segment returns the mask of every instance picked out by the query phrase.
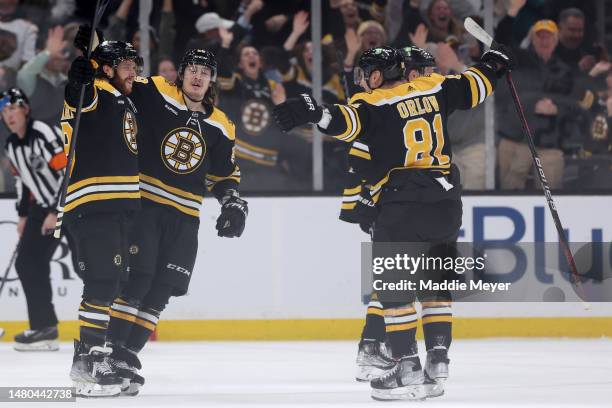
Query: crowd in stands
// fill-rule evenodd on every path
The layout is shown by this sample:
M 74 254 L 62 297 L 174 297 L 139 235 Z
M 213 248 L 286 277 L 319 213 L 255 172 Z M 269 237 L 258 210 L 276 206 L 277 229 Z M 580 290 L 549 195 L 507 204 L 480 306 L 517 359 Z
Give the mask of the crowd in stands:
M 310 6 L 309 0 L 154 0 L 150 20 L 150 75 L 160 75 L 175 82 L 179 58 L 190 48 L 205 48 L 214 52 L 218 61 L 218 104 L 237 125 L 236 155 L 242 170 L 244 192 L 304 192 L 312 190 L 312 129 L 308 126 L 284 135 L 276 126 L 271 115 L 272 106 L 303 92 L 311 92 L 313 65 Z M 510 46 L 519 61 L 513 75 L 552 189 L 604 189 L 612 187 L 612 150 L 608 129 L 612 112 L 612 71 L 606 47 L 596 31 L 598 16 L 596 0 L 498 0 L 494 1 L 495 40 Z M 463 18 L 470 16 L 482 23 L 483 0 L 322 0 L 322 45 L 323 99 L 326 103 L 346 102 L 358 89 L 353 82 L 353 69 L 363 50 L 380 45 L 404 46 L 415 45 L 426 49 L 435 56 L 439 73 L 446 75 L 460 73 L 481 56 L 484 47 L 463 29 Z M 0 0 L 0 91 L 16 85 L 28 95 L 33 117 L 59 127 L 68 68 L 77 53 L 71 44 L 79 24 L 92 22 L 95 0 Z M 500 81 L 495 97 L 496 189 L 519 191 L 538 188 L 528 148 L 505 81 Z M 454 162 L 459 166 L 464 190 L 484 190 L 486 176 L 485 107 L 454 113 L 449 120 Z M 101 24 L 107 39 L 129 41 L 140 51 L 139 0 L 112 0 Z M 347 168 L 345 144 L 323 139 L 323 154 L 325 191 L 340 192 Z M 4 157 L 0 157 L 0 191 L 11 192 L 15 188 Z M 0 142 L 4 144 L 9 130 L 0 125 Z

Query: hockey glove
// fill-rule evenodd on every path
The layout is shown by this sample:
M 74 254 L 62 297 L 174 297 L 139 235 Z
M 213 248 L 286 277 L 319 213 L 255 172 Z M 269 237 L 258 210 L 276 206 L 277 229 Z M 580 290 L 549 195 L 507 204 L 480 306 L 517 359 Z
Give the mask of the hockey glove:
M 76 35 L 73 43 L 75 47 L 83 52 L 83 54 L 86 54 L 89 43 L 91 32 L 91 27 L 88 23 L 83 25 L 80 25 Z M 93 42 L 91 51 L 97 47 L 97 45 L 105 41 L 103 33 L 100 29 L 96 28 L 96 37 Z
M 222 204 L 221 213 L 217 220 L 216 227 L 219 237 L 240 237 L 244 230 L 246 218 L 248 214 L 248 209 L 247 202 L 239 197 L 236 191 L 231 190 L 222 198 L 221 203 Z
M 515 59 L 510 49 L 502 44 L 498 44 L 495 48 L 485 52 L 481 57 L 481 61 L 491 67 L 495 71 L 498 78 L 503 77 L 507 72 L 512 71 L 516 64 Z
M 77 88 L 83 85 L 87 85 L 92 83 L 94 78 L 94 69 L 90 60 L 82 56 L 78 56 L 72 63 L 70 69 L 68 73 L 68 78 L 69 82 L 72 87 Z
M 371 235 L 373 226 L 378 216 L 378 210 L 375 203 L 373 201 L 369 192 L 366 187 L 362 187 L 362 192 L 359 198 L 355 207 L 355 212 L 359 221 L 359 224 L 362 231 L 370 235 Z
M 316 123 L 320 121 L 323 113 L 322 109 L 317 103 L 311 95 L 305 93 L 298 96 L 300 97 L 287 99 L 287 101 L 274 107 L 273 114 L 277 124 L 285 132 L 289 131 L 295 127 L 309 123 Z

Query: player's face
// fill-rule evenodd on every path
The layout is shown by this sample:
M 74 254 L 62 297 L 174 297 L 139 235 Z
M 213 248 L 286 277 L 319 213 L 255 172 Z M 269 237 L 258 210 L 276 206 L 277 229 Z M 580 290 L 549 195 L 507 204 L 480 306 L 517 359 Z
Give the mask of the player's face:
M 134 80 L 139 72 L 138 67 L 135 61 L 131 60 L 125 60 L 120 62 L 117 66 L 115 70 L 115 74 L 111 81 L 112 84 L 125 95 L 129 95 L 131 93 Z
M 27 115 L 29 110 L 27 107 L 16 104 L 7 104 L 2 110 L 2 118 L 4 122 L 11 132 L 18 133 L 25 128 L 27 121 Z
M 195 101 L 203 100 L 205 94 L 209 87 L 212 79 L 212 73 L 211 68 L 200 65 L 190 65 L 185 68 L 182 89 L 185 94 L 191 99 Z
M 250 76 L 257 76 L 261 67 L 261 59 L 258 51 L 253 47 L 244 47 L 241 52 L 240 57 L 239 68 L 245 73 Z

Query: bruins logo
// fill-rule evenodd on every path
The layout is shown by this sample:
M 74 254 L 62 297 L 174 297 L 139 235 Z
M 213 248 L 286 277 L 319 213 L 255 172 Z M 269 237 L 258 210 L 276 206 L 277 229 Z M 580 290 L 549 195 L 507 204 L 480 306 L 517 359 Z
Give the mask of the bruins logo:
M 129 149 L 132 153 L 137 154 L 137 143 L 136 139 L 137 133 L 137 124 L 135 116 L 133 112 L 126 110 L 124 115 L 123 122 L 123 132 L 127 145 Z
M 254 136 L 259 135 L 264 130 L 265 130 L 270 122 L 270 114 L 268 106 L 263 102 L 256 100 L 249 100 L 243 105 L 241 117 L 245 132 Z
M 193 129 L 184 127 L 175 129 L 168 133 L 162 142 L 161 151 L 162 160 L 167 168 L 176 173 L 181 174 L 187 174 L 196 170 L 202 164 L 206 150 L 206 146 L 202 135 Z

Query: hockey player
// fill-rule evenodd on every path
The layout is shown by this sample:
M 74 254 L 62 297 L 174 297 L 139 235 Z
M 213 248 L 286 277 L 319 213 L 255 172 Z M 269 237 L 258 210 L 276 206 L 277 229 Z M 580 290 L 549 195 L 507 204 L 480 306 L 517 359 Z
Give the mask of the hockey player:
M 347 184 L 343 192 L 343 200 L 340 215 L 340 219 L 346 222 L 359 224 L 360 228 L 370 236 L 373 231 L 374 223 L 378 215 L 378 210 L 365 184 L 366 180 L 363 180 L 355 169 L 359 169 L 361 173 L 369 174 L 371 163 L 371 157 L 366 146 L 362 142 L 354 141 L 349 152 L 349 161 L 350 167 L 347 177 Z M 378 377 L 395 363 L 388 356 L 388 351 L 385 343 L 386 333 L 382 305 L 378 300 L 377 295 L 373 294 L 368 304 L 366 319 L 359 344 L 357 360 L 356 362 L 358 367 L 356 377 L 357 381 L 369 381 Z M 433 73 L 436 65 L 434 57 L 426 51 L 417 47 L 406 47 L 399 50 L 403 58 L 405 69 L 405 80 L 409 79 L 411 75 L 429 76 Z M 379 63 L 376 59 L 372 61 L 364 59 L 361 65 Z
M 305 123 L 317 123 L 321 131 L 346 142 L 360 141 L 362 153 L 370 155 L 372 163 L 367 173 L 357 171 L 370 187 L 372 198 L 379 210 L 373 232 L 373 242 L 426 242 L 446 245 L 451 249 L 457 239 L 462 213 L 459 178 L 456 167 L 451 166 L 450 140 L 445 119 L 456 109 L 469 109 L 483 102 L 493 91 L 497 76 L 502 76 L 511 65 L 511 58 L 501 49 L 485 52 L 480 62 L 460 75 L 445 77 L 435 74 L 421 77 L 416 71 L 409 83 L 405 81 L 402 57 L 397 50 L 387 47 L 379 47 L 363 52 L 355 79 L 366 92 L 354 95 L 348 105 L 327 105 L 320 107 L 312 97 L 306 94 L 277 106 L 274 113 L 281 128 L 287 130 Z M 373 398 L 382 400 L 405 399 L 422 399 L 426 397 L 425 379 L 416 348 L 416 311 L 412 305 L 414 298 L 401 303 L 382 303 L 386 329 L 396 365 L 379 378 L 371 382 Z M 432 344 L 427 343 L 429 372 L 433 380 L 447 377 L 447 351 L 451 341 L 450 298 L 449 293 L 436 293 L 432 300 L 421 298 L 423 306 L 432 309 L 425 315 L 426 331 L 431 331 L 429 338 L 436 341 Z
M 81 86 L 85 85 L 85 96 L 74 160 L 67 192 L 64 219 L 67 228 L 76 241 L 78 263 L 84 282 L 82 301 L 79 308 L 80 339 L 75 341 L 75 353 L 70 375 L 75 385 L 77 396 L 100 397 L 119 395 L 122 381 L 109 365 L 110 348 L 105 345 L 110 307 L 118 293 L 121 281 L 127 270 L 127 241 L 128 219 L 140 206 L 140 198 L 136 136 L 136 111 L 129 97 L 133 83 L 142 63 L 135 50 L 129 43 L 110 41 L 99 45 L 91 55 L 95 65 L 84 57 L 79 57 L 71 64 L 61 125 L 67 141 L 71 140 L 75 117 Z
M 0 106 L 3 122 L 11 133 L 6 142 L 5 153 L 15 178 L 18 195 L 16 208 L 19 218 L 17 229 L 19 236 L 19 248 L 15 266 L 25 294 L 31 328 L 15 336 L 15 350 L 20 351 L 59 351 L 57 321 L 52 300 L 52 291 L 50 279 L 50 262 L 59 242 L 48 233 L 54 229 L 57 215 L 56 208 L 63 177 L 63 171 L 67 162 L 59 129 L 53 128 L 43 122 L 31 119 L 29 102 L 23 91 L 13 88 L 0 94 Z
M 130 258 L 130 278 L 120 297 L 112 305 L 108 338 L 113 344 L 115 365 L 126 381 L 123 386 L 127 395 L 135 395 L 145 380 L 135 372 L 140 366 L 137 355 L 146 344 L 170 298 L 185 295 L 194 269 L 198 246 L 199 214 L 207 187 L 221 204 L 221 212 L 216 225 L 219 237 L 241 237 L 248 212 L 247 202 L 239 197 L 240 170 L 236 164 L 234 154 L 235 126 L 223 112 L 214 106 L 217 66 L 213 53 L 196 48 L 185 53 L 179 68 L 179 77 L 176 85 L 169 83 L 161 77 L 138 78 L 134 87 L 133 97 L 136 106 L 143 118 L 139 140 L 140 180 L 143 207 L 135 220 L 131 235 Z

